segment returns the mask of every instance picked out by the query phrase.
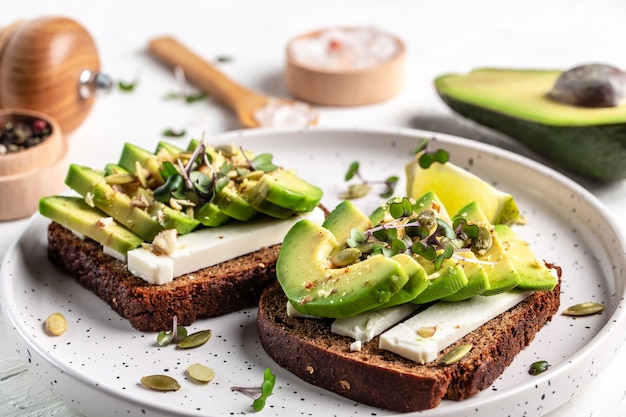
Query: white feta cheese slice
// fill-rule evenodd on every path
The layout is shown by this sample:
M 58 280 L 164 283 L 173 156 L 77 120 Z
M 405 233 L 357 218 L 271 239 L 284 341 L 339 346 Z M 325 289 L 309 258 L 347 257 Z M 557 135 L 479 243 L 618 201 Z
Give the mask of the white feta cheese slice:
M 388 350 L 406 358 L 422 364 L 435 360 L 439 352 L 469 333 L 522 301 L 532 293 L 530 292 L 509 291 L 501 294 L 490 296 L 478 296 L 461 302 L 439 302 L 381 334 L 379 341 L 379 348 Z M 422 337 L 418 333 L 421 329 L 435 327 L 435 333 L 430 337 Z
M 376 311 L 368 311 L 351 317 L 335 319 L 331 325 L 331 331 L 337 334 L 350 337 L 357 341 L 365 343 L 406 317 L 415 311 L 420 306 L 408 303 Z
M 318 224 L 322 223 L 324 219 L 324 212 L 319 207 L 310 212 L 299 214 L 285 220 L 269 218 L 262 218 L 248 222 L 232 222 L 216 228 L 209 228 L 198 230 L 188 234 L 182 235 L 177 238 L 177 249 L 169 255 L 157 255 L 148 248 L 139 248 L 132 250 L 127 253 L 128 268 L 133 274 L 142 278 L 150 283 L 160 285 L 172 281 L 175 277 L 226 261 L 233 258 L 253 252 L 262 247 L 270 246 L 281 243 L 289 229 L 298 221 L 306 218 Z

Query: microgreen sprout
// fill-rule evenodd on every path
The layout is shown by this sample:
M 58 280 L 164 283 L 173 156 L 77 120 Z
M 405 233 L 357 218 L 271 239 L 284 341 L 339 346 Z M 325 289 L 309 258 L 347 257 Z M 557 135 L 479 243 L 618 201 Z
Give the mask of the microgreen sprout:
M 361 181 L 359 183 L 350 185 L 347 192 L 343 193 L 339 198 L 346 199 L 354 199 L 363 197 L 371 191 L 373 184 L 382 184 L 384 187 L 384 191 L 379 196 L 383 198 L 388 198 L 392 196 L 396 185 L 399 180 L 398 176 L 391 176 L 383 181 L 370 181 L 364 179 L 360 172 L 360 163 L 357 161 L 351 163 L 345 175 L 345 181 L 349 181 L 355 178 Z
M 173 318 L 173 324 L 171 332 L 160 331 L 157 336 L 157 345 L 163 347 L 172 343 L 176 344 L 178 348 L 185 349 L 194 348 L 205 344 L 210 338 L 212 334 L 212 330 L 203 330 L 190 334 L 189 334 L 184 326 L 178 325 L 177 317 L 176 314 Z
M 262 385 L 259 387 L 245 387 L 235 386 L 231 387 L 231 390 L 244 394 L 254 399 L 252 407 L 256 412 L 260 411 L 264 408 L 267 398 L 271 395 L 275 385 L 276 377 L 271 371 L 270 368 L 266 368 L 264 374 L 264 379 Z
M 177 324 L 177 317 L 176 314 L 173 318 L 173 323 L 172 330 L 169 332 L 162 331 L 158 333 L 157 338 L 157 344 L 162 347 L 168 345 L 171 343 L 177 343 L 182 340 L 187 336 L 187 331 L 184 327 Z
M 214 148 L 218 152 L 222 151 L 225 157 L 223 162 L 218 166 L 213 160 L 216 154 L 207 148 L 204 141 L 200 141 L 191 154 L 187 152 L 181 155 L 174 161 L 164 161 L 161 165 L 160 173 L 165 182 L 153 191 L 154 199 L 163 203 L 169 203 L 171 199 L 179 201 L 187 201 L 196 206 L 200 207 L 212 201 L 216 194 L 220 193 L 233 179 L 231 171 L 236 171 L 236 178 L 242 178 L 255 171 L 264 172 L 270 172 L 279 168 L 272 161 L 273 156 L 268 153 L 259 154 L 249 159 L 244 150 L 240 148 L 241 157 L 236 165 L 229 157 L 233 156 L 233 150 Z
M 459 218 L 450 224 L 440 217 L 436 209 L 416 207 L 407 197 L 400 199 L 394 199 L 388 203 L 388 212 L 392 219 L 381 223 L 364 231 L 355 228 L 351 230 L 350 236 L 347 240 L 348 247 L 360 249 L 362 258 L 376 254 L 381 254 L 390 257 L 399 253 L 417 254 L 434 264 L 435 270 L 439 270 L 442 266 L 444 261 L 454 256 L 457 251 L 472 250 L 485 250 L 492 242 L 484 237 L 478 225 L 468 223 L 465 219 Z M 489 237 L 491 232 L 486 231 Z
M 412 150 L 411 154 L 416 155 L 422 153 L 418 158 L 418 162 L 421 168 L 426 169 L 430 167 L 433 163 L 437 162 L 442 164 L 448 161 L 449 157 L 448 152 L 442 149 L 431 151 L 428 148 L 428 144 L 431 142 L 427 139 L 423 139 L 418 146 L 418 147 Z

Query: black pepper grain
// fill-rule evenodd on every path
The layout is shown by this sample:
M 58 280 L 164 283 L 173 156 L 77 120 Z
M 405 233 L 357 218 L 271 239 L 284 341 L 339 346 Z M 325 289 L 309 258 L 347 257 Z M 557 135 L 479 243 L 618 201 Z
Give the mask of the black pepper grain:
M 22 151 L 41 143 L 51 134 L 52 128 L 45 120 L 40 119 L 36 119 L 29 123 L 22 121 L 0 121 L 0 155 L 9 153 Z

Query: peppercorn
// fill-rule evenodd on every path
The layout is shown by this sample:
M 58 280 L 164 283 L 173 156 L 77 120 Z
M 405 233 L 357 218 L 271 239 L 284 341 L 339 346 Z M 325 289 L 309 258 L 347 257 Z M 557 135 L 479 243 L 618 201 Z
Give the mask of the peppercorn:
M 49 123 L 42 119 L 36 119 L 30 123 L 23 121 L 12 121 L 0 122 L 0 155 L 9 153 L 22 151 L 34 146 L 42 142 L 51 134 L 52 129 Z

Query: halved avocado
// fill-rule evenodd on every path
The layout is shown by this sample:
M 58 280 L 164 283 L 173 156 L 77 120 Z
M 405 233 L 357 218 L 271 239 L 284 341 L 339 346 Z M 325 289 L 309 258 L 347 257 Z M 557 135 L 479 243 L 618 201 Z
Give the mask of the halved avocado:
M 610 107 L 583 107 L 560 103 L 548 95 L 562 71 L 558 70 L 481 68 L 466 74 L 446 74 L 435 79 L 434 84 L 439 95 L 450 108 L 461 115 L 507 135 L 572 173 L 602 182 L 609 182 L 626 178 L 626 164 L 622 163 L 626 156 L 626 104 Z

